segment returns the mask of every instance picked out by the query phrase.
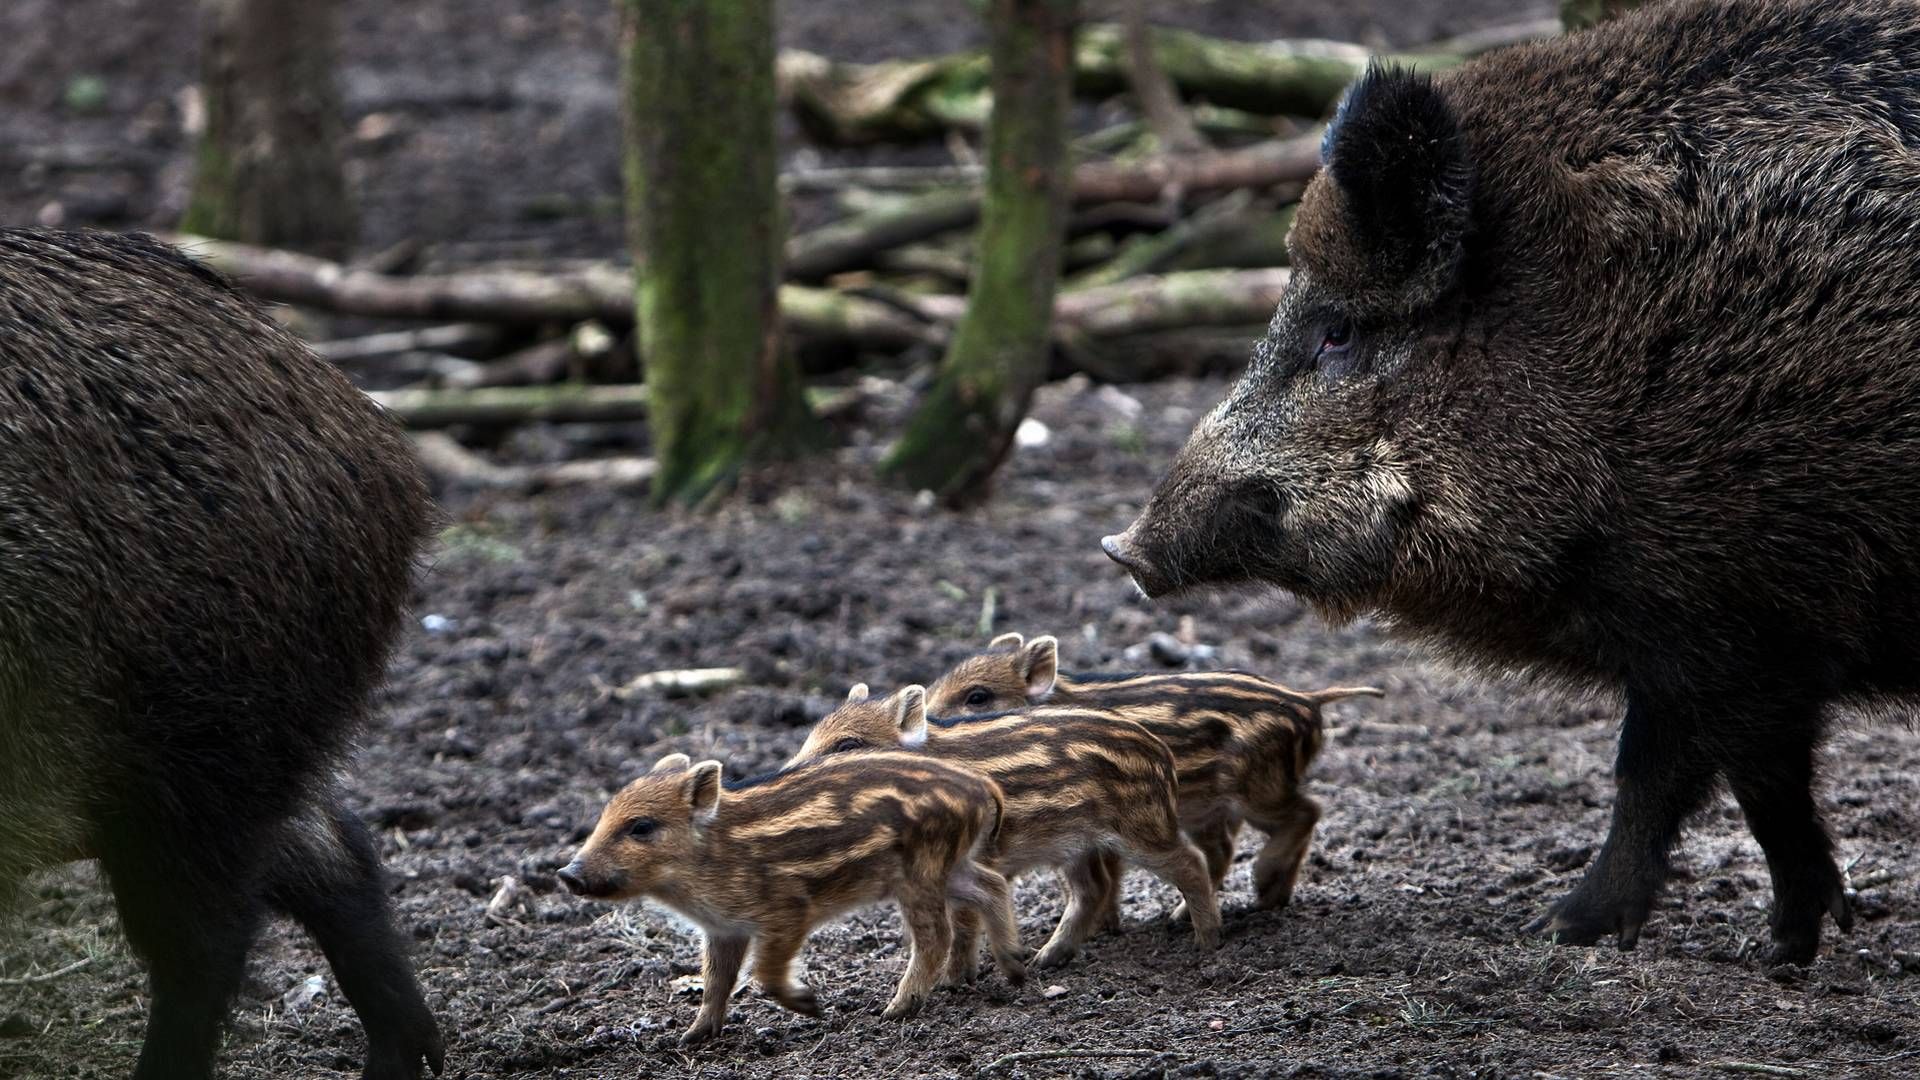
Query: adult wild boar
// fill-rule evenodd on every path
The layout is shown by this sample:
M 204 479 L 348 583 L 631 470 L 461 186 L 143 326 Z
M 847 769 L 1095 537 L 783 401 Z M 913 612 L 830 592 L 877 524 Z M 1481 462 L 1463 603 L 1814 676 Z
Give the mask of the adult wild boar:
M 149 1021 L 134 1080 L 206 1080 L 256 926 L 269 909 L 289 914 L 312 934 L 368 1033 L 366 1080 L 414 1080 L 424 1064 L 441 1067 L 443 1046 L 391 920 L 376 851 L 365 827 L 337 801 L 333 773 L 399 631 L 417 551 L 430 522 L 424 485 L 402 434 L 363 395 L 217 275 L 149 238 L 0 229 L 0 906 L 27 872 L 68 859 L 97 858 L 116 899 L 122 931 L 150 968 Z
M 1879 0 L 1681 0 L 1578 35 L 1496 53 L 1436 79 L 1376 68 L 1353 86 L 1325 136 L 1325 167 L 1306 192 L 1290 239 L 1296 274 L 1245 374 L 1195 431 L 1137 521 L 1103 545 L 1149 595 L 1202 585 L 1278 585 L 1338 618 L 1367 613 L 1470 664 L 1623 695 L 1612 830 L 1583 880 L 1535 926 L 1568 942 L 1635 944 L 1684 821 L 1723 779 L 1739 803 L 1772 871 L 1774 958 L 1801 963 L 1815 955 L 1824 913 L 1846 928 L 1850 911 L 1810 787 L 1827 711 L 1839 703 L 1891 706 L 1920 688 L 1920 5 Z

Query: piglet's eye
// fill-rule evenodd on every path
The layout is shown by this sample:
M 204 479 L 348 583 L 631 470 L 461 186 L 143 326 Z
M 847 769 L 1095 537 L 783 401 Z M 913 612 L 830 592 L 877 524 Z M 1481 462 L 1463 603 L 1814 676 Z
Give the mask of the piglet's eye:
M 984 706 L 990 702 L 992 695 L 987 689 L 975 687 L 966 695 L 965 704 L 969 706 Z
M 866 745 L 864 741 L 856 737 L 844 737 L 835 743 L 829 753 L 843 753 L 861 749 Z
M 630 838 L 637 840 L 648 840 L 657 832 L 658 822 L 650 818 L 640 818 L 628 823 L 627 834 Z

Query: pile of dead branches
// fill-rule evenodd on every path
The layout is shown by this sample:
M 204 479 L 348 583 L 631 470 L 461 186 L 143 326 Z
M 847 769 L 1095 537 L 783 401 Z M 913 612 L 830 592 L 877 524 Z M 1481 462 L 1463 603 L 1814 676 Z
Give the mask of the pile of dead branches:
M 1359 46 L 1322 42 L 1232 43 L 1131 23 L 1085 29 L 1076 56 L 1076 89 L 1100 119 L 1079 137 L 1072 187 L 1075 208 L 1055 316 L 1056 370 L 1132 381 L 1239 362 L 1247 341 L 1266 322 L 1287 280 L 1285 238 L 1293 203 L 1319 164 L 1320 122 L 1371 54 Z M 971 143 L 988 113 L 985 58 L 974 54 L 858 66 L 792 52 L 779 60 L 782 99 L 811 137 L 826 145 L 943 138 L 953 161 L 936 167 L 802 168 L 782 176 L 783 189 L 826 223 L 790 237 L 781 301 L 785 337 L 809 375 L 879 366 L 902 373 L 935 360 L 965 307 L 982 173 Z M 172 237 L 267 301 L 398 327 L 316 343 L 317 351 L 364 378 L 388 407 L 412 427 L 499 427 L 527 421 L 627 421 L 646 415 L 644 372 L 629 341 L 634 299 L 630 268 L 617 262 L 468 266 L 428 273 L 404 271 L 419 252 L 388 253 L 358 265 L 180 235 Z M 1398 58 L 1438 69 L 1487 48 L 1554 32 L 1552 21 L 1503 29 L 1405 54 Z M 521 484 L 568 478 L 489 472 L 475 461 L 458 461 L 450 439 L 426 447 L 479 484 Z M 815 408 L 843 408 L 846 395 L 822 394 Z M 644 469 L 612 478 L 644 481 Z

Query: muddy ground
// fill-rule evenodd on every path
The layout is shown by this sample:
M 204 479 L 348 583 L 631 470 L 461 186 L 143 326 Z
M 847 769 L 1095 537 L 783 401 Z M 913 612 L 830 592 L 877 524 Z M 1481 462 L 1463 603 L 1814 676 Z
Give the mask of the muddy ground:
M 1705 814 L 1686 842 L 1672 889 L 1637 951 L 1556 948 L 1525 938 L 1520 928 L 1577 878 L 1607 823 L 1613 708 L 1460 676 L 1362 626 L 1329 628 L 1283 597 L 1141 602 L 1095 541 L 1124 523 L 1221 383 L 1176 381 L 1115 391 L 1068 382 L 1044 390 L 1036 410 L 1053 437 L 1010 463 L 994 504 L 963 516 L 930 510 L 869 480 L 877 448 L 899 424 L 905 401 L 888 396 L 839 431 L 844 448 L 707 516 L 654 513 L 615 493 L 442 494 L 449 521 L 374 727 L 350 773 L 356 807 L 378 825 L 427 990 L 452 1038 L 450 1076 L 466 1077 L 1245 1076 L 1361 1077 L 1902 1076 L 1920 1074 L 1920 738 L 1906 726 L 1842 725 L 1822 799 L 1857 887 L 1860 925 L 1805 971 L 1769 972 L 1751 954 L 1765 935 L 1766 867 L 1727 800 Z M 1205 957 L 1163 922 L 1171 894 L 1138 874 L 1129 880 L 1126 930 L 1016 993 L 990 978 L 975 992 L 942 992 L 920 1019 L 892 1024 L 877 1018 L 904 961 L 896 916 L 872 911 L 823 930 L 806 958 L 826 1015 L 803 1020 L 744 990 L 722 1041 L 692 1054 L 673 1046 L 695 1006 L 674 980 L 698 970 L 695 939 L 655 909 L 612 910 L 560 895 L 552 877 L 608 793 L 664 752 L 720 756 L 737 775 L 771 766 L 856 679 L 884 687 L 928 677 L 983 639 L 982 606 L 991 591 L 997 629 L 1061 634 L 1071 667 L 1136 666 L 1128 651 L 1163 630 L 1214 648 L 1199 664 L 1252 669 L 1300 686 L 1371 681 L 1392 691 L 1386 702 L 1337 705 L 1314 785 L 1328 812 L 1293 908 L 1252 914 L 1244 863 L 1229 882 L 1226 946 Z M 349 1 L 343 76 L 358 135 L 349 150 L 369 251 L 411 237 L 463 258 L 615 252 L 619 246 L 607 5 L 597 0 Z M 194 63 L 185 0 L 9 0 L 0 24 L 0 220 L 157 227 L 171 224 L 186 183 L 180 97 Z M 145 1006 L 142 973 L 116 939 L 110 902 L 88 869 L 39 878 L 0 953 L 0 1078 L 109 1078 L 131 1069 Z M 292 927 L 275 923 L 259 945 L 222 1062 L 223 1076 L 249 1079 L 357 1076 L 360 1034 L 318 956 Z M 1390 0 L 1161 3 L 1166 18 L 1248 38 L 1304 33 L 1405 44 L 1541 11 L 1550 4 Z M 953 47 L 975 38 L 958 1 L 785 3 L 785 42 L 858 59 Z M 654 669 L 739 664 L 749 685 L 705 700 L 614 696 L 612 688 Z M 1037 944 L 1058 912 L 1056 888 L 1036 877 L 1020 888 L 1022 931 Z M 529 431 L 499 451 L 516 460 L 586 452 L 594 442 Z M 484 910 L 505 875 L 525 883 L 524 901 L 490 922 Z M 102 76 L 104 100 L 75 104 L 75 79 Z
M 759 491 L 707 518 L 646 512 L 626 497 L 573 493 L 519 499 L 446 493 L 453 522 L 416 602 L 423 623 L 402 648 L 378 726 L 351 771 L 357 806 L 382 829 L 398 909 L 415 931 L 422 974 L 453 1040 L 454 1077 L 727 1077 L 970 1076 L 1006 1054 L 1038 1050 L 1127 1051 L 1127 1056 L 1039 1060 L 1002 1076 L 1711 1076 L 1729 1061 L 1804 1070 L 1773 1075 L 1900 1077 L 1920 1063 L 1920 735 L 1898 726 L 1847 726 L 1835 740 L 1824 801 L 1859 893 L 1860 926 L 1805 972 L 1771 974 L 1750 955 L 1765 934 L 1766 868 L 1729 802 L 1710 811 L 1687 840 L 1673 888 L 1637 952 L 1553 947 L 1524 937 L 1520 927 L 1574 880 L 1607 822 L 1612 710 L 1458 676 L 1360 626 L 1331 629 L 1284 598 L 1143 602 L 1097 550 L 1096 537 L 1121 525 L 1221 383 L 1173 382 L 1118 391 L 1068 382 L 1045 390 L 1037 411 L 1053 438 L 1015 458 L 991 507 L 965 516 L 929 510 L 867 481 L 875 448 L 864 439 L 778 493 Z M 1207 957 L 1163 923 L 1171 892 L 1137 874 L 1130 879 L 1127 929 L 1016 993 L 990 979 L 977 992 L 941 992 L 921 1019 L 890 1024 L 877 1016 L 904 962 L 896 916 L 872 911 L 820 932 L 807 958 L 826 1016 L 803 1020 L 744 990 L 722 1042 L 692 1054 L 673 1046 L 695 1007 L 673 981 L 698 969 L 696 940 L 655 909 L 611 910 L 558 893 L 552 876 L 610 791 L 670 750 L 722 757 L 737 775 L 773 765 L 856 679 L 885 687 L 928 677 L 975 645 L 989 589 L 1000 628 L 1060 633 L 1071 666 L 1109 669 L 1157 630 L 1216 647 L 1208 663 L 1253 669 L 1301 686 L 1372 681 L 1392 693 L 1384 703 L 1337 704 L 1315 784 L 1328 812 L 1293 908 L 1250 914 L 1246 865 L 1229 881 L 1226 946 Z M 143 1001 L 140 971 L 113 940 L 111 906 L 88 871 L 43 878 L 27 910 L 27 940 L 5 950 L 9 975 L 94 958 L 87 968 L 46 984 L 0 990 L 0 1076 L 122 1076 L 135 1051 Z M 223 1063 L 230 1078 L 345 1076 L 354 1067 L 359 1035 L 316 954 L 290 926 L 274 925 L 256 956 Z M 613 697 L 610 689 L 653 669 L 737 664 L 752 684 L 704 701 Z M 1051 880 L 1032 878 L 1019 890 L 1022 932 L 1037 945 L 1059 907 Z M 527 905 L 490 924 L 483 912 L 502 875 L 527 883 Z M 314 974 L 324 989 L 310 1004 L 286 1004 Z M 863 422 L 882 429 L 898 420 L 885 406 Z

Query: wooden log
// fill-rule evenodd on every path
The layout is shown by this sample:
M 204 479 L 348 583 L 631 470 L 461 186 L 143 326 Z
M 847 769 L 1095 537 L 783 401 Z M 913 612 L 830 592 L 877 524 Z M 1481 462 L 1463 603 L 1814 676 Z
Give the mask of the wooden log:
M 167 238 L 235 280 L 262 299 L 366 317 L 529 324 L 598 321 L 624 329 L 634 321 L 631 270 L 611 264 L 587 264 L 552 272 L 525 270 L 482 270 L 404 277 L 351 269 L 336 262 L 291 252 L 178 235 Z M 916 344 L 937 344 L 943 339 L 939 329 L 907 318 L 900 311 L 846 294 L 787 285 L 780 292 L 781 311 L 790 333 L 798 337 L 844 342 L 854 347 L 892 353 Z

